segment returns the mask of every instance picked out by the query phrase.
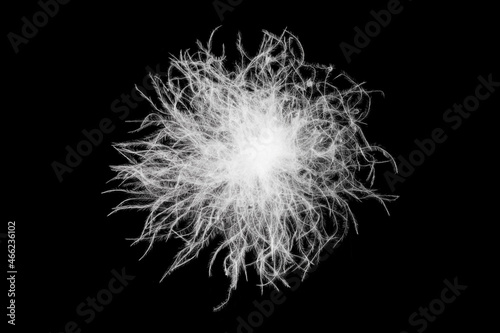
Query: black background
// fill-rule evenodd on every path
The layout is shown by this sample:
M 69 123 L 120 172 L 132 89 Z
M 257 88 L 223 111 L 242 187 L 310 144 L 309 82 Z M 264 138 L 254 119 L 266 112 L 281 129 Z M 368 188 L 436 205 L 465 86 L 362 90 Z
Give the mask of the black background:
M 108 166 L 125 162 L 110 145 L 128 139 L 136 124 L 125 122 L 110 110 L 112 102 L 142 82 L 148 67 L 166 70 L 170 55 L 186 49 L 196 50 L 195 40 L 206 42 L 213 28 L 221 26 L 213 39 L 216 53 L 224 42 L 229 59 L 234 59 L 236 34 L 241 31 L 246 51 L 255 52 L 264 29 L 279 35 L 285 27 L 301 40 L 308 63 L 333 64 L 339 72 L 344 71 L 368 89 L 384 91 L 373 96 L 372 109 L 363 129 L 370 142 L 379 144 L 395 156 L 408 156 L 416 147 L 413 140 L 428 138 L 435 127 L 444 128 L 449 138 L 403 182 L 397 185 L 398 200 L 388 205 L 390 217 L 376 201 L 352 204 L 359 223 L 359 235 L 352 229 L 340 247 L 295 290 L 284 290 L 285 299 L 253 332 L 312 332 L 417 332 L 407 321 L 411 314 L 440 296 L 446 278 L 469 287 L 426 328 L 425 332 L 484 331 L 493 324 L 495 298 L 493 250 L 496 202 L 497 136 L 493 116 L 498 110 L 498 90 L 455 131 L 441 119 L 446 110 L 475 92 L 479 75 L 499 81 L 498 20 L 492 5 L 478 1 L 437 5 L 430 1 L 402 1 L 403 10 L 348 63 L 339 46 L 341 42 L 353 43 L 355 26 L 362 28 L 372 19 L 369 11 L 386 9 L 388 1 L 243 1 L 220 20 L 211 1 L 106 1 L 73 1 L 59 8 L 59 13 L 16 53 L 5 36 L 4 65 L 3 154 L 5 219 L 17 221 L 17 329 L 28 328 L 43 332 L 63 332 L 67 322 L 75 321 L 83 332 L 238 332 L 238 316 L 246 320 L 256 309 L 252 301 L 269 299 L 269 288 L 261 295 L 252 272 L 248 282 L 242 278 L 227 308 L 213 314 L 212 307 L 224 299 L 228 283 L 219 264 L 210 279 L 206 268 L 211 248 L 159 284 L 181 242 L 158 243 L 140 262 L 146 243 L 131 247 L 128 238 L 139 236 L 146 212 L 129 212 L 106 216 L 124 197 L 100 194 L 112 186 L 106 183 L 113 175 Z M 50 165 L 55 161 L 64 162 L 67 145 L 74 147 L 83 137 L 82 130 L 96 128 L 102 118 L 110 118 L 116 128 L 60 183 Z M 75 312 L 78 305 L 108 286 L 114 268 L 136 277 L 88 324 Z M 9 3 L 3 11 L 6 37 L 9 32 L 20 34 L 23 16 L 30 18 L 41 9 L 35 0 Z M 126 120 L 142 119 L 152 108 L 141 101 Z M 392 193 L 382 175 L 389 169 L 381 165 L 376 186 L 384 193 Z

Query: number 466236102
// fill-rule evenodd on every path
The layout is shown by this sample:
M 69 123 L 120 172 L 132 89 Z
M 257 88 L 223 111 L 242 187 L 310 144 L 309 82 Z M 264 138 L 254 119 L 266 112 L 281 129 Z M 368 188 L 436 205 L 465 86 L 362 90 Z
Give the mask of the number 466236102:
M 8 255 L 9 269 L 11 270 L 15 270 L 15 222 L 8 221 L 8 226 Z

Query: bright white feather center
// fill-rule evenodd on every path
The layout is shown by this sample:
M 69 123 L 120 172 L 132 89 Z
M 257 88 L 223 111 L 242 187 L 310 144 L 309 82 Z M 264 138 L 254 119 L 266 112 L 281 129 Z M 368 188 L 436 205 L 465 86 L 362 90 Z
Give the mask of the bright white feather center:
M 277 128 L 265 128 L 256 135 L 253 135 L 242 138 L 240 158 L 241 158 L 240 162 L 242 167 L 241 172 L 243 173 L 243 177 L 251 176 L 252 179 L 256 176 L 260 178 L 264 178 L 270 175 L 272 171 L 282 164 L 287 154 L 287 146 L 283 137 L 283 133 Z

